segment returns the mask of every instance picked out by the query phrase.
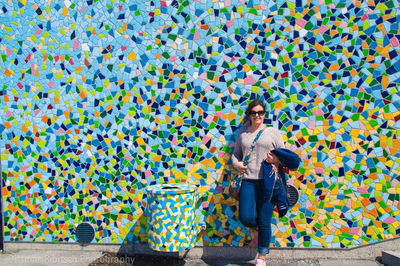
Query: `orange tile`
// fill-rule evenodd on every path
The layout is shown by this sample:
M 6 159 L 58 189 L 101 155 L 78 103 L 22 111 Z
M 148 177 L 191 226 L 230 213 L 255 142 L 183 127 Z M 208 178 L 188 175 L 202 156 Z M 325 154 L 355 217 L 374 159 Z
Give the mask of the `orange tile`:
M 9 77 L 11 76 L 11 72 L 6 68 L 4 74 Z
M 372 215 L 374 217 L 378 217 L 378 214 L 376 209 L 374 208 L 375 209 L 371 209 L 368 213 Z
M 364 205 L 362 206 L 369 206 L 371 204 L 370 200 L 365 198 L 366 199 L 364 199 L 360 202 Z
M 382 76 L 382 80 L 381 83 L 384 89 L 385 89 L 387 88 L 389 83 L 389 79 L 388 76 Z

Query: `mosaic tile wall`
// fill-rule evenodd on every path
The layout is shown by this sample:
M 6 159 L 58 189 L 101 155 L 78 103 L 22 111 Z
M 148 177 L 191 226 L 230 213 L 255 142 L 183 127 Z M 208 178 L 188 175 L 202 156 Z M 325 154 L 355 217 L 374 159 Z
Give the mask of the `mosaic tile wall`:
M 272 246 L 279 247 L 348 248 L 400 236 L 400 152 L 400 92 L 400 11 L 398 1 L 365 0 L 241 1 L 184 0 L 134 1 L 122 0 L 52 1 L 2 0 L 0 4 L 0 79 L 2 192 L 5 241 L 76 242 L 75 229 L 80 222 L 90 222 L 96 230 L 94 243 L 145 243 L 147 239 L 144 212 L 147 200 L 146 186 L 164 183 L 194 183 L 204 193 L 200 219 L 207 227 L 198 237 L 197 245 L 222 246 L 255 245 L 252 230 L 244 227 L 238 220 L 237 203 L 228 196 L 228 177 L 233 173 L 230 155 L 238 129 L 244 125 L 243 113 L 249 100 L 261 98 L 270 109 L 265 122 L 280 129 L 289 148 L 297 152 L 304 161 L 298 171 L 289 173 L 290 179 L 301 191 L 300 201 L 285 218 L 274 220 Z

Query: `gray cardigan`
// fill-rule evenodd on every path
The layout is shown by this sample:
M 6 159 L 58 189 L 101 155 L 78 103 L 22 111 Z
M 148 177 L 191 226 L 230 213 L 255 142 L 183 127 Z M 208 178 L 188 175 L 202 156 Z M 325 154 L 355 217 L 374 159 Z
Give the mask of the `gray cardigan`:
M 248 166 L 247 171 L 243 174 L 243 179 L 263 179 L 263 174 L 262 163 L 265 159 L 268 152 L 272 150 L 280 148 L 284 148 L 284 142 L 282 137 L 280 133 L 276 128 L 270 127 L 265 127 L 263 132 L 259 138 L 249 158 L 247 166 Z M 232 160 L 234 167 L 238 162 L 243 161 L 245 156 L 248 152 L 256 135 L 251 133 L 245 127 L 240 130 L 236 139 L 234 150 L 232 156 Z

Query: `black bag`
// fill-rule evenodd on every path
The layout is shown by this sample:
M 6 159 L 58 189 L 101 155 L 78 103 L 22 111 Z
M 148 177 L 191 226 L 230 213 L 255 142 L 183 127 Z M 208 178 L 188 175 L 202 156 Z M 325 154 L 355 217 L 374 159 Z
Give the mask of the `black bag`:
M 288 205 L 289 207 L 293 207 L 297 202 L 299 198 L 299 191 L 292 185 L 288 184 L 286 187 L 287 189 Z M 286 179 L 284 182 L 286 183 Z

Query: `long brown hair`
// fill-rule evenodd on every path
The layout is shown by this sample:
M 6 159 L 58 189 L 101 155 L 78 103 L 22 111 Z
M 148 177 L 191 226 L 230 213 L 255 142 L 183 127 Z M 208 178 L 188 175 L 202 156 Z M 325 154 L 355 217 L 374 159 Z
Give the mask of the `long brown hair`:
M 247 120 L 250 121 L 251 121 L 250 118 L 250 113 L 255 106 L 261 106 L 265 112 L 266 110 L 266 108 L 264 104 L 261 100 L 257 99 L 254 100 L 249 104 L 245 113 L 246 115 Z

